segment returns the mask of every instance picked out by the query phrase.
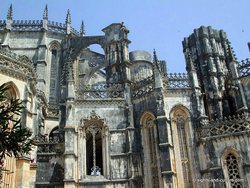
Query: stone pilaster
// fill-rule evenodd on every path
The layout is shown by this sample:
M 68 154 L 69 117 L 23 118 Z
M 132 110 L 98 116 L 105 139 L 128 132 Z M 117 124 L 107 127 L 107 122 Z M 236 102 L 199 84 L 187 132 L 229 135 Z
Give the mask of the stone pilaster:
M 30 188 L 30 158 L 24 157 L 17 159 L 16 164 L 16 181 L 15 186 L 19 188 Z

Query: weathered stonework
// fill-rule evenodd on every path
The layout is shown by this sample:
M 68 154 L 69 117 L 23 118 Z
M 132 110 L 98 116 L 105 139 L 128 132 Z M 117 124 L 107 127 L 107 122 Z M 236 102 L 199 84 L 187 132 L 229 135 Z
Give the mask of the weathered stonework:
M 72 28 L 70 12 L 67 13 L 65 24 L 48 21 L 48 9 L 46 5 L 42 21 L 14 21 L 11 6 L 6 21 L 0 21 L 0 84 L 7 83 L 13 88 L 13 95 L 23 100 L 26 107 L 22 117 L 22 123 L 33 131 L 33 137 L 37 140 L 37 145 L 28 157 L 17 159 L 6 159 L 6 165 L 15 175 L 3 176 L 5 182 L 12 182 L 12 187 L 35 187 L 39 188 L 114 187 L 148 188 L 169 187 L 181 188 L 190 187 L 247 187 L 250 183 L 249 124 L 250 91 L 249 60 L 238 62 L 227 39 L 225 32 L 202 26 L 182 42 L 186 59 L 187 73 L 180 74 L 168 73 L 166 69 L 166 62 L 158 60 L 155 50 L 152 55 L 144 51 L 129 52 L 128 30 L 123 23 L 114 23 L 103 29 L 104 35 L 98 36 L 85 36 L 83 23 L 80 32 Z M 95 52 L 87 48 L 94 43 L 100 45 L 104 53 Z

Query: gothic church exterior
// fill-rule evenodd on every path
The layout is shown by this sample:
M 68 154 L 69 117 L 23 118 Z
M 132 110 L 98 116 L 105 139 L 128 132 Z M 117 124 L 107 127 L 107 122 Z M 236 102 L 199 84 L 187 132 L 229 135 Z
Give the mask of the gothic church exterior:
M 202 26 L 183 40 L 183 51 L 185 56 L 187 74 L 173 74 L 166 71 L 165 61 L 158 60 L 155 50 L 152 55 L 145 51 L 129 51 L 128 29 L 121 23 L 114 23 L 104 28 L 102 36 L 85 36 L 83 23 L 79 32 L 71 27 L 71 16 L 68 11 L 65 23 L 59 23 L 48 20 L 48 10 L 46 5 L 42 21 L 32 21 L 14 20 L 11 6 L 8 11 L 6 20 L 0 21 L 0 84 L 8 83 L 12 97 L 22 99 L 26 108 L 22 114 L 22 124 L 30 128 L 37 143 L 30 155 L 18 159 L 6 157 L 1 182 L 2 187 L 72 188 L 141 188 L 211 188 L 228 188 L 249 187 L 250 181 L 250 118 L 249 114 L 250 102 L 250 61 L 246 60 L 241 62 L 237 60 L 224 31 Z M 88 48 L 93 44 L 99 44 L 103 50 L 102 54 Z

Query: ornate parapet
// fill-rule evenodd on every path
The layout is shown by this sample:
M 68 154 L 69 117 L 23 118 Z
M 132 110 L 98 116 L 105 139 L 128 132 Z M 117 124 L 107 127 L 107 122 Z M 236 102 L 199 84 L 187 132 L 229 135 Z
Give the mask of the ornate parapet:
M 48 31 L 59 33 L 64 34 L 66 34 L 66 24 L 56 22 L 52 21 L 48 21 Z
M 245 60 L 240 61 L 242 62 L 238 62 L 238 69 L 240 77 L 241 78 L 245 77 L 250 76 L 250 61 L 248 58 Z
M 124 89 L 122 84 L 106 84 L 102 83 L 104 84 L 92 85 L 79 85 L 76 92 L 76 98 L 79 100 L 98 99 L 117 98 L 124 98 Z
M 44 29 L 43 24 L 43 20 L 13 20 L 13 22 L 11 25 L 11 30 L 16 31 L 41 31 Z M 66 24 L 56 22 L 52 21 L 48 21 L 47 25 L 47 29 L 48 31 L 62 34 L 66 34 Z M 6 21 L 4 20 L 0 20 L 0 30 L 5 30 L 6 28 Z M 71 33 L 77 36 L 80 36 L 80 34 L 78 31 L 71 27 Z
M 191 87 L 189 78 L 187 74 L 183 73 L 171 73 L 166 75 L 166 80 L 163 82 L 164 88 L 169 89 L 190 89 Z
M 230 136 L 245 134 L 250 132 L 250 118 L 249 113 L 245 112 L 240 115 L 234 116 L 224 117 L 224 119 L 219 119 L 212 121 L 208 122 L 210 121 L 203 122 L 203 118 L 200 122 L 200 126 L 198 128 L 198 135 L 199 139 L 203 140 L 206 139 L 213 139 Z
M 1 45 L 0 48 L 0 72 L 3 74 L 9 75 L 18 79 L 24 80 L 25 81 L 29 79 L 36 79 L 37 77 L 34 66 L 33 65 L 29 58 L 25 56 L 20 56 L 8 50 L 4 49 L 1 48 Z
M 131 89 L 132 87 L 132 96 L 133 98 L 137 98 L 143 96 L 144 96 L 154 91 L 155 85 L 154 75 L 151 76 L 137 82 L 133 83 Z
M 43 25 L 42 24 L 42 20 L 13 20 L 12 26 L 12 30 L 15 31 L 39 31 L 41 30 Z
M 35 140 L 36 143 L 38 147 L 37 151 L 38 157 L 40 154 L 44 156 L 46 154 L 62 154 L 64 151 L 64 132 L 60 132 L 56 137 L 52 137 L 48 138 L 44 136 L 41 135 L 36 137 Z

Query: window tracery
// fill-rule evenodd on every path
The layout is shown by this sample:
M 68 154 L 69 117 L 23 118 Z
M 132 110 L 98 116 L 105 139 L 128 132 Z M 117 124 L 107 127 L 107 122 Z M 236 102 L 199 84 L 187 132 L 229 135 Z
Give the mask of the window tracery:
M 59 48 L 60 50 L 60 44 L 57 42 L 55 41 L 51 43 L 50 47 L 51 57 L 50 62 L 51 60 L 50 75 L 50 94 L 49 101 L 52 103 L 56 103 L 57 101 L 57 96 L 58 78 L 58 74 L 59 64 L 58 66 L 60 54 Z
M 237 158 L 231 153 L 230 153 L 226 156 L 225 161 L 226 159 L 226 164 L 229 180 L 231 186 L 229 187 L 234 188 L 242 188 L 242 186 L 240 174 L 239 166 Z
M 179 144 L 181 160 L 182 164 L 183 175 L 185 186 L 185 187 L 189 187 L 191 185 L 191 181 L 190 172 L 188 152 L 187 138 L 186 134 L 187 135 L 185 127 L 185 116 L 178 114 L 176 117 L 176 124 L 178 135 Z
M 150 187 L 154 188 L 158 188 L 159 186 L 159 178 L 157 160 L 157 153 L 156 132 L 155 119 L 153 115 L 149 113 L 145 113 L 142 117 L 141 119 L 142 123 L 142 133 L 143 141 L 142 139 L 144 152 L 145 153 L 144 160 L 145 165 L 144 170 L 146 176 L 145 180 L 145 184 L 146 184 Z
M 181 106 L 176 106 L 172 111 L 171 115 L 172 119 L 173 143 L 175 148 L 174 150 L 176 158 L 176 163 L 174 168 L 176 169 L 177 175 L 178 186 L 189 188 L 193 186 L 192 183 L 191 163 L 190 158 L 189 145 L 190 147 L 188 140 L 191 129 L 189 122 L 189 113 L 187 109 L 185 107 Z
M 109 156 L 108 135 L 108 127 L 104 123 L 104 119 L 102 119 L 93 111 L 88 119 L 81 119 L 79 129 L 79 140 L 78 142 L 80 155 L 79 153 L 79 170 L 82 178 L 86 178 L 86 176 L 102 176 L 108 179 L 109 175 L 109 161 L 108 154 Z

